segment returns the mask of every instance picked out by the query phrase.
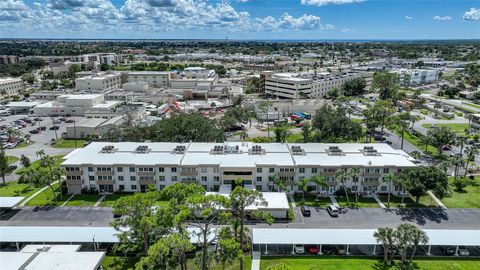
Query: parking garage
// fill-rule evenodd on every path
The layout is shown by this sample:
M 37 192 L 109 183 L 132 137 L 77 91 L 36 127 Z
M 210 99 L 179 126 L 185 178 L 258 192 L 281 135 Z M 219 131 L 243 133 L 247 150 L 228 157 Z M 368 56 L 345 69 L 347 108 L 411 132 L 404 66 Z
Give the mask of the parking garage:
M 382 256 L 384 253 L 382 245 L 377 242 L 374 236 L 375 229 L 288 229 L 256 228 L 252 230 L 253 252 L 260 252 L 261 256 L 295 255 L 329 255 Z M 429 238 L 429 245 L 419 246 L 415 254 L 417 256 L 457 256 L 480 257 L 480 230 L 424 230 Z

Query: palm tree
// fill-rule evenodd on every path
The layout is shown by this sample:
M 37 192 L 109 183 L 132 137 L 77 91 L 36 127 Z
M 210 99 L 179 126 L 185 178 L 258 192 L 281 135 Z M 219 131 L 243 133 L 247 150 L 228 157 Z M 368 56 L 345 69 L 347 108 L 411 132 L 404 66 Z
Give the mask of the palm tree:
M 383 177 L 383 181 L 388 183 L 387 203 L 387 207 L 390 208 L 390 204 L 391 190 L 391 186 L 392 182 L 396 182 L 398 181 L 398 177 L 394 174 L 392 173 Z
M 346 186 L 346 182 L 349 176 L 349 172 L 345 169 L 341 169 L 335 173 L 335 179 L 339 179 L 342 184 L 342 186 L 344 190 L 347 202 L 347 205 L 350 205 L 348 194 Z
M 28 181 L 30 187 L 31 186 L 33 181 L 34 182 L 37 184 L 38 180 L 37 176 L 37 172 L 38 170 L 31 167 L 25 167 L 25 169 L 21 170 L 19 174 L 20 174 L 20 178 L 24 180 L 25 181 L 23 182 Z
M 310 178 L 310 182 L 312 182 L 316 184 L 317 197 L 319 196 L 320 192 L 320 187 L 327 187 L 328 185 L 326 178 L 322 175 L 315 175 Z
M 475 156 L 479 154 L 479 150 L 475 147 L 473 146 L 466 148 L 466 152 L 467 158 L 465 164 L 465 168 L 464 177 L 466 177 L 468 170 L 469 163 L 475 161 Z
M 464 166 L 465 161 L 461 156 L 457 155 L 451 157 L 450 162 L 453 166 L 454 164 L 454 179 L 457 179 L 458 175 L 458 173 L 459 167 Z
M 412 241 L 414 246 L 413 247 L 413 248 L 410 260 L 413 260 L 414 256 L 416 252 L 417 246 L 420 244 L 424 245 L 428 244 L 429 238 L 424 231 L 420 229 L 415 227 L 415 229 L 412 229 L 411 234 Z
M 53 187 L 51 179 L 52 179 L 52 175 L 50 172 L 42 170 L 38 170 L 38 175 L 40 182 L 47 186 L 51 189 L 55 203 L 57 200 L 55 190 Z
M 3 185 L 6 185 L 5 175 L 9 173 L 10 168 L 8 163 L 8 159 L 3 148 L 0 151 L 0 174 L 2 178 Z
M 392 247 L 394 243 L 394 229 L 393 229 L 389 227 L 381 227 L 376 230 L 373 235 L 376 239 L 377 243 L 379 243 L 382 245 L 384 252 L 384 263 L 387 265 L 391 264 L 390 263 L 390 259 L 388 255 L 388 252 Z
M 360 169 L 358 168 L 351 168 L 350 171 L 350 175 L 355 185 L 356 189 L 355 196 L 355 201 L 357 206 L 358 204 L 358 198 L 359 200 L 358 194 L 359 192 L 358 187 L 359 177 L 361 173 Z
M 287 188 L 285 184 L 285 180 L 281 178 L 280 178 L 275 175 L 276 176 L 270 176 L 270 181 L 274 183 L 274 185 L 276 185 L 278 189 L 277 191 L 282 192 L 282 190 L 286 189 Z
M 23 133 L 20 131 L 12 128 L 8 128 L 5 130 L 5 134 L 7 135 L 9 141 L 12 142 L 16 137 L 21 135 Z
M 20 163 L 23 167 L 27 168 L 30 167 L 31 163 L 30 159 L 25 155 L 23 153 L 20 158 Z
M 63 169 L 56 167 L 51 171 L 51 175 L 50 173 L 52 179 L 57 179 L 55 180 L 59 182 L 60 190 L 60 197 L 63 201 L 63 195 L 62 188 L 61 177 L 63 174 Z
M 417 228 L 413 225 L 406 223 L 405 224 L 401 224 L 397 226 L 394 232 L 395 244 L 401 257 L 401 265 L 405 265 L 407 258 L 407 252 L 408 248 L 412 245 L 412 235 Z
M 460 146 L 460 157 L 463 157 L 463 150 L 465 145 L 467 141 L 467 137 L 461 136 L 456 138 L 455 143 L 458 146 Z
M 298 187 L 302 192 L 302 204 L 304 203 L 305 199 L 305 192 L 309 191 L 308 190 L 308 184 L 310 181 L 310 179 L 306 178 L 302 178 L 298 183 Z

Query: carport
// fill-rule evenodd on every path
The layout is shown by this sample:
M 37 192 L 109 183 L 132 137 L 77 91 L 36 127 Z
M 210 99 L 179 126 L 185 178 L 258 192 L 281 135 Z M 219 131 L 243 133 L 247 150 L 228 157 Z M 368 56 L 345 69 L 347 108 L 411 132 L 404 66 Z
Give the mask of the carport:
M 318 254 L 322 255 L 322 246 L 327 245 L 341 245 L 346 247 L 346 255 L 350 254 L 352 248 L 359 249 L 364 246 L 371 252 L 363 255 L 380 255 L 382 248 L 373 235 L 376 229 L 323 229 L 269 228 L 253 228 L 252 234 L 253 251 L 259 252 L 263 255 L 275 254 L 279 250 L 284 250 L 288 247 L 293 255 L 295 252 L 295 245 L 306 245 L 317 246 L 319 251 Z M 474 248 L 480 246 L 480 230 L 424 230 L 429 238 L 429 242 L 426 248 L 426 255 L 432 255 L 431 251 L 432 247 L 443 246 L 455 246 L 455 255 L 458 255 L 459 246 L 466 246 Z
M 25 197 L 0 197 L 0 214 L 2 214 L 7 211 L 9 210 L 22 201 Z

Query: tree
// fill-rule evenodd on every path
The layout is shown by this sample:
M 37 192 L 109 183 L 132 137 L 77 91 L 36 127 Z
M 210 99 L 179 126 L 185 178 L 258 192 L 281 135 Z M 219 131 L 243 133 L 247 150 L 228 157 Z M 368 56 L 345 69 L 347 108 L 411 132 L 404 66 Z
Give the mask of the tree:
M 30 159 L 25 155 L 23 153 L 20 158 L 20 163 L 23 167 L 27 168 L 30 167 L 31 163 Z
M 158 198 L 158 192 L 148 192 L 146 193 L 135 193 L 130 196 L 123 196 L 116 201 L 113 207 L 113 212 L 122 216 L 122 219 L 117 219 L 112 222 L 112 226 L 119 232 L 118 237 L 120 242 L 119 249 L 125 252 L 136 252 L 140 250 L 145 254 L 148 254 L 149 248 L 161 234 L 162 227 L 155 222 L 156 218 L 153 208 L 155 202 Z M 158 245 L 157 249 L 164 248 L 159 246 Z M 125 230 L 124 228 L 129 228 L 129 230 Z M 160 207 L 157 211 L 162 209 Z
M 379 98 L 382 100 L 391 99 L 395 97 L 396 95 L 398 78 L 396 74 L 385 71 L 379 71 L 381 72 L 376 72 L 373 76 L 372 86 L 372 90 L 373 90 L 379 93 Z
M 228 209 L 229 205 L 229 201 L 224 196 L 218 195 L 195 195 L 197 196 L 192 196 L 187 199 L 188 209 L 185 208 L 183 217 L 189 219 L 188 224 L 189 226 L 197 228 L 198 232 L 195 233 L 201 246 L 201 255 L 199 259 L 201 260 L 201 270 L 207 270 L 208 268 L 211 257 L 209 256 L 208 247 L 218 237 L 214 236 L 213 227 L 214 222 L 220 221 L 224 221 L 229 218 L 229 213 L 226 211 L 222 211 L 222 209 Z
M 315 175 L 310 178 L 310 182 L 312 182 L 316 184 L 317 197 L 318 196 L 319 196 L 321 186 L 322 187 L 327 187 L 328 185 L 327 181 L 325 176 L 321 175 Z
M 242 249 L 245 249 L 244 242 L 244 221 L 246 217 L 247 212 L 246 211 L 247 207 L 256 206 L 267 206 L 267 203 L 263 197 L 261 193 L 256 190 L 247 190 L 241 186 L 237 186 L 230 194 L 230 199 L 229 203 L 231 211 L 233 217 L 239 221 L 240 227 L 239 239 L 238 240 Z M 249 211 L 250 215 L 253 215 L 267 220 L 267 222 L 271 223 L 271 217 L 259 211 Z M 243 268 L 243 257 L 240 257 L 240 270 L 244 269 Z
M 7 136 L 9 141 L 11 142 L 15 141 L 16 138 L 22 134 L 23 133 L 19 130 L 11 128 L 7 128 L 5 131 L 6 136 Z
M 222 270 L 225 270 L 225 266 L 227 263 L 231 264 L 238 258 L 242 258 L 243 254 L 242 249 L 239 243 L 233 238 L 229 238 L 225 239 L 221 239 L 219 242 L 218 250 L 216 255 L 215 258 L 222 266 Z M 240 269 L 243 269 L 243 265 L 241 263 Z M 243 259 L 239 259 L 242 261 L 243 263 Z
M 401 148 L 403 151 L 404 140 L 404 136 L 405 132 L 410 125 L 411 122 L 414 117 L 408 112 L 403 112 L 398 114 L 391 116 L 389 120 L 390 126 L 400 132 L 401 136 Z
M 394 231 L 392 228 L 388 227 L 380 227 L 374 232 L 374 236 L 376 239 L 377 243 L 379 243 L 382 245 L 384 252 L 384 262 L 386 265 L 390 265 L 391 260 L 389 257 L 389 249 L 390 251 L 393 249 L 394 241 Z
M 464 172 L 464 176 L 465 178 L 468 172 L 468 167 L 470 163 L 475 161 L 476 154 L 477 155 L 479 154 L 479 150 L 475 146 L 471 146 L 466 149 L 466 158 Z
M 45 154 L 44 150 L 40 150 L 36 152 L 36 154 L 40 159 L 40 163 L 44 168 L 48 168 L 48 173 L 43 171 L 39 172 L 40 173 L 39 177 L 41 180 L 40 182 L 50 187 L 51 191 L 52 191 L 54 200 L 56 201 L 57 199 L 52 183 L 52 179 L 56 178 L 59 182 L 61 180 L 60 178 L 63 172 L 59 169 L 54 170 L 52 167 L 55 163 L 55 159 L 49 155 Z M 61 191 L 60 190 L 61 196 L 63 196 Z M 61 182 L 60 185 L 61 187 Z
M 304 203 L 305 199 L 305 194 L 308 190 L 308 185 L 310 181 L 310 179 L 308 178 L 302 178 L 298 183 L 298 187 L 301 192 L 302 190 L 302 204 Z
M 270 176 L 269 181 L 275 183 L 273 184 L 277 186 L 277 191 L 280 192 L 281 192 L 286 189 L 287 189 L 285 182 L 285 179 L 279 177 L 275 175 L 276 176 Z
M 347 189 L 346 184 L 346 182 L 350 176 L 350 172 L 346 169 L 339 169 L 335 174 L 335 179 L 337 179 L 342 183 L 342 187 L 344 191 L 346 197 L 347 203 L 347 205 L 350 205 L 350 203 Z
M 398 177 L 394 174 L 389 174 L 383 177 L 383 182 L 384 182 L 388 183 L 388 187 L 387 202 L 387 207 L 390 208 L 390 204 L 391 190 L 391 184 L 397 182 L 398 182 Z
M 149 248 L 147 256 L 141 258 L 141 259 L 136 265 L 136 269 L 140 270 L 144 270 L 169 269 L 176 269 L 180 265 L 182 270 L 186 270 L 186 265 L 182 264 L 181 255 L 194 249 L 194 247 L 191 243 L 189 236 L 185 234 L 179 233 L 173 233 L 161 238 Z
M 10 168 L 9 166 L 8 159 L 3 148 L 0 151 L 0 174 L 2 178 L 2 181 L 3 185 L 6 185 L 5 175 L 9 173 Z
M 286 142 L 286 140 L 289 134 L 288 127 L 285 125 L 278 125 L 274 127 L 275 141 L 278 143 L 282 143 Z
M 364 93 L 366 85 L 367 85 L 366 80 L 363 78 L 355 78 L 353 79 L 345 82 L 342 87 L 342 93 L 347 96 L 354 96 L 361 95 Z
M 302 127 L 301 130 L 302 130 L 302 134 L 304 139 L 304 143 L 308 143 L 310 138 L 311 127 L 310 123 L 306 122 L 305 122 Z
M 315 116 L 312 121 L 312 126 L 316 133 L 314 139 L 317 142 L 336 142 L 355 141 L 362 136 L 362 128 L 360 124 L 353 121 L 347 117 L 345 109 L 341 107 L 334 107 L 327 104 L 318 109 Z
M 410 234 L 411 240 L 413 243 L 413 248 L 410 260 L 413 260 L 415 254 L 418 246 L 419 244 L 424 245 L 428 244 L 429 240 L 429 238 L 424 231 L 412 225 L 413 226 L 410 231 Z
M 401 175 L 401 185 L 414 197 L 417 204 L 423 194 L 424 196 L 428 190 L 432 190 L 435 194 L 437 196 L 441 198 L 446 194 L 448 187 L 448 180 L 447 176 L 444 171 L 436 167 L 418 167 L 404 170 Z
M 454 156 L 450 158 L 450 162 L 453 166 L 454 164 L 454 179 L 456 180 L 458 176 L 458 171 L 460 167 L 464 166 L 465 161 L 462 157 L 458 155 L 454 155 Z
M 430 136 L 432 141 L 431 142 L 432 146 L 436 147 L 437 149 L 438 155 L 442 155 L 443 151 L 443 147 L 444 145 L 453 144 L 455 138 L 455 134 L 449 127 L 443 126 L 439 126 L 431 128 L 427 131 L 427 136 Z

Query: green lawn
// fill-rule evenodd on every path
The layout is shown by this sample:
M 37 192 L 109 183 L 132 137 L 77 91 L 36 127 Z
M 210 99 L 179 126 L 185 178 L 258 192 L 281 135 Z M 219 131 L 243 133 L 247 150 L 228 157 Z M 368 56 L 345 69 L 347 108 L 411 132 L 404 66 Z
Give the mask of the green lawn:
M 59 192 L 60 188 L 60 186 L 58 183 L 53 185 L 55 192 L 56 197 L 56 201 L 55 202 L 54 197 L 51 188 L 49 187 L 39 194 L 33 198 L 25 205 L 29 206 L 59 206 L 63 204 L 70 196 L 68 194 L 64 195 L 63 194 L 63 198 L 61 197 Z
M 428 196 L 422 196 L 420 199 L 419 203 L 416 203 L 411 197 L 407 197 L 403 198 L 403 204 L 402 201 L 402 197 L 394 196 L 390 196 L 390 207 L 393 208 L 423 208 L 438 207 L 433 200 L 431 200 L 430 196 L 426 195 Z M 384 203 L 385 206 L 387 206 L 388 198 L 386 195 L 383 195 L 379 196 L 380 200 Z
M 22 142 L 16 145 L 18 146 L 14 147 L 14 149 L 23 148 L 34 143 L 33 141 L 28 142 L 24 141 Z
M 305 195 L 305 201 L 303 204 L 307 206 L 322 208 L 326 207 L 329 204 L 331 204 L 331 201 L 329 197 L 319 197 L 317 201 L 315 200 L 316 196 L 312 195 Z M 294 199 L 297 206 L 301 206 L 302 205 L 301 200 L 302 202 L 302 196 L 300 195 L 294 195 Z
M 12 164 L 18 161 L 19 159 L 18 157 L 14 156 L 7 156 L 7 160 L 8 164 Z
M 56 156 L 52 156 L 55 161 L 55 162 L 52 167 L 52 168 L 59 167 L 62 162 L 64 161 L 63 159 L 63 155 L 58 155 Z M 41 165 L 41 161 L 39 160 L 36 161 L 31 164 L 32 169 L 33 168 L 38 168 L 42 167 Z M 24 170 L 25 170 L 24 168 L 20 168 L 16 170 L 16 173 L 19 174 Z
M 463 104 L 465 105 L 479 109 L 480 109 L 480 105 L 479 105 L 472 103 L 468 103 L 464 102 Z
M 113 207 L 113 206 L 118 199 L 125 196 L 129 196 L 135 193 L 118 193 L 116 194 L 112 194 L 106 195 L 105 199 L 101 202 L 99 206 L 102 207 Z M 154 204 L 160 206 L 165 205 L 169 202 L 165 200 L 159 200 Z
M 75 148 L 75 140 L 59 139 L 60 140 L 56 141 L 54 145 L 51 146 L 54 148 Z M 86 141 L 82 139 L 78 139 L 76 140 L 77 144 L 77 148 L 83 148 L 85 144 Z
M 106 270 L 124 270 L 135 269 L 135 265 L 139 259 L 134 257 L 126 257 L 110 256 L 106 256 L 102 263 L 102 267 Z M 247 255 L 244 258 L 244 269 L 251 269 L 251 257 Z M 235 270 L 239 269 L 239 263 L 238 261 L 231 265 L 226 265 L 224 270 Z M 198 269 L 193 262 L 193 258 L 187 258 L 187 269 Z M 212 270 L 223 270 L 221 266 L 214 263 L 209 269 Z
M 9 183 L 8 183 L 4 186 L 0 186 L 0 197 L 11 197 L 22 196 L 27 198 L 40 189 L 41 188 L 33 187 L 35 186 L 30 186 L 27 184 L 15 182 L 11 182 Z
M 425 146 L 420 144 L 417 137 L 407 132 L 405 132 L 404 135 L 404 140 L 407 141 L 422 151 L 426 150 L 425 149 Z M 434 147 L 430 145 L 427 148 L 427 152 L 432 153 L 436 153 L 437 151 L 438 150 Z M 399 135 L 400 137 L 400 134 L 396 132 L 398 136 Z
M 92 206 L 100 199 L 101 195 L 97 194 L 76 194 L 78 195 L 73 195 L 75 196 L 64 205 L 67 206 L 86 206 L 84 207 Z M 71 195 L 67 195 L 65 196 L 69 196 Z
M 359 196 L 357 206 L 363 208 L 377 208 L 381 206 L 378 204 L 374 198 L 363 197 Z M 342 206 L 346 207 L 349 206 L 353 206 L 356 200 L 355 201 L 355 196 L 353 195 L 348 196 L 348 200 L 347 202 L 347 197 L 343 195 L 344 196 L 336 196 L 337 201 L 341 207 Z M 350 204 L 347 203 L 350 202 Z
M 449 179 L 451 192 L 453 193 L 449 196 L 445 197 L 441 199 L 442 203 L 448 208 L 480 208 L 480 177 L 476 177 L 475 182 L 465 188 L 463 192 L 456 191 L 453 185 L 453 177 L 450 177 Z
M 265 270 L 270 266 L 280 263 L 284 263 L 292 270 L 312 270 L 316 269 L 327 270 L 367 270 L 376 269 L 378 270 L 399 269 L 394 266 L 388 268 L 384 267 L 381 259 L 375 258 L 347 257 L 336 257 L 328 256 L 316 257 L 312 256 L 310 257 L 262 257 L 260 263 L 260 269 Z M 480 264 L 480 259 L 471 259 L 467 260 L 461 259 L 439 258 L 431 259 L 418 259 L 413 260 L 416 265 L 414 269 L 431 270 L 475 270 L 479 268 Z
M 465 135 L 465 129 L 467 129 L 469 125 L 468 124 L 468 123 L 450 123 L 448 124 L 435 124 L 438 126 L 443 126 L 448 127 L 455 133 L 459 135 Z M 422 127 L 426 128 L 430 128 L 432 124 L 423 124 Z

